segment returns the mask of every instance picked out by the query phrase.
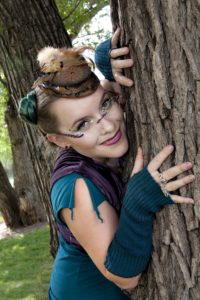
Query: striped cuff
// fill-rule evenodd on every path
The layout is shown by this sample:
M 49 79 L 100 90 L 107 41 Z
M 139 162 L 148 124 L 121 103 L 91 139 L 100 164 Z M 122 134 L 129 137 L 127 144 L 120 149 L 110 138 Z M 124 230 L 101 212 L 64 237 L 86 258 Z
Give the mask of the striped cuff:
M 149 256 L 134 256 L 132 255 L 124 248 L 118 243 L 116 239 L 114 239 L 110 245 L 109 247 L 107 256 L 104 264 L 107 270 L 113 274 L 119 276 L 126 278 L 132 277 L 137 275 L 145 270 L 148 264 L 150 258 L 150 254 Z
M 127 211 L 132 214 L 134 218 L 141 221 L 145 221 L 149 219 L 152 214 L 157 212 L 161 210 L 164 205 L 171 204 L 175 204 L 169 196 L 165 196 L 161 189 L 159 184 L 155 181 L 147 169 L 145 168 L 133 176 L 129 181 L 123 202 L 123 205 Z

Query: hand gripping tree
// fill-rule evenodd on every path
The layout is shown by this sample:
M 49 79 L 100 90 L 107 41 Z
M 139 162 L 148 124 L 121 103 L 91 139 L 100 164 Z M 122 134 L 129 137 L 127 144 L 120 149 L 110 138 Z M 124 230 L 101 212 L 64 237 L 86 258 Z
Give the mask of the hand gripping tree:
M 200 257 L 199 253 L 200 245 L 199 227 L 200 207 L 200 128 L 200 7 L 199 1 L 194 0 L 182 1 L 176 0 L 160 1 L 154 0 L 150 1 L 146 0 L 119 1 L 111 0 L 113 24 L 120 26 L 122 31 L 121 38 L 121 45 L 129 45 L 130 51 L 130 56 L 134 59 L 135 63 L 128 75 L 134 80 L 134 86 L 124 91 L 130 100 L 127 104 L 127 119 L 130 135 L 130 142 L 132 146 L 130 156 L 138 145 L 142 145 L 146 158 L 146 162 L 168 143 L 173 144 L 175 148 L 175 155 L 170 158 L 177 164 L 186 161 L 192 161 L 194 165 L 193 170 L 197 180 L 186 188 L 180 189 L 180 194 L 195 197 L 195 206 L 178 206 L 174 205 L 166 208 L 156 216 L 154 224 L 154 234 L 153 238 L 154 250 L 151 262 L 146 275 L 144 275 L 139 286 L 132 294 L 135 300 L 153 299 L 172 300 L 200 299 L 200 284 L 199 275 Z M 168 160 L 164 167 L 168 167 Z

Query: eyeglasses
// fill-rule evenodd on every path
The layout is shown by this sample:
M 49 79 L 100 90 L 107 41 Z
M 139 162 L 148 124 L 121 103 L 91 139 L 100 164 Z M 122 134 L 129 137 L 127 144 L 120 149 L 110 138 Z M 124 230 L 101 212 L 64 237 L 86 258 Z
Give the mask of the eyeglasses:
M 120 106 L 119 101 L 119 96 L 120 95 L 109 92 L 110 93 L 106 93 L 101 101 L 99 108 L 99 114 L 102 116 L 99 118 L 88 118 L 80 120 L 74 128 L 66 130 L 68 131 L 64 133 L 55 133 L 55 134 L 76 138 L 80 138 L 84 136 L 86 134 L 90 132 L 94 132 L 95 134 L 96 125 L 100 123 L 102 119 L 106 117 L 106 118 L 110 117 L 115 116 L 116 113 Z

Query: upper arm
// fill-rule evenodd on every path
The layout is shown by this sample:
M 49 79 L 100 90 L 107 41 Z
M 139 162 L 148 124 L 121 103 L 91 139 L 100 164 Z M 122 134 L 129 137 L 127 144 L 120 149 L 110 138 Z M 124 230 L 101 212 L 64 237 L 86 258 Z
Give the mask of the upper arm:
M 88 254 L 94 263 L 103 275 L 114 282 L 119 285 L 123 282 L 126 283 L 131 280 L 128 278 L 122 278 L 111 273 L 107 271 L 104 265 L 108 248 L 114 236 L 117 229 L 118 223 L 118 218 L 117 214 L 115 210 L 109 203 L 106 199 L 99 205 L 98 209 L 101 219 L 103 219 L 102 223 L 94 211 L 94 209 L 91 197 L 85 181 L 80 178 L 76 180 L 74 191 L 74 198 L 73 221 L 71 217 L 70 210 L 65 208 L 61 210 L 61 217 L 68 226 L 71 231 L 76 238 Z M 133 278 L 131 284 L 133 287 Z

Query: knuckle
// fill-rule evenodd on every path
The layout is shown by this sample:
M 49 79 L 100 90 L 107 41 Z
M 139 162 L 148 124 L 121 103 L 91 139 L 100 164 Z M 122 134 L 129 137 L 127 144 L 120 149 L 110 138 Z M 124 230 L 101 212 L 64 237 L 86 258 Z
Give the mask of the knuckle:
M 160 162 L 160 156 L 155 156 L 153 163 L 154 161 L 156 164 Z
M 193 180 L 193 176 L 191 175 L 185 177 L 185 182 L 187 183 L 192 181 Z
M 179 187 L 177 187 L 175 182 L 171 182 L 166 184 L 166 188 L 168 191 L 172 191 L 177 189 Z
M 186 170 L 185 166 L 186 165 L 182 164 L 179 166 L 179 170 L 182 172 Z

